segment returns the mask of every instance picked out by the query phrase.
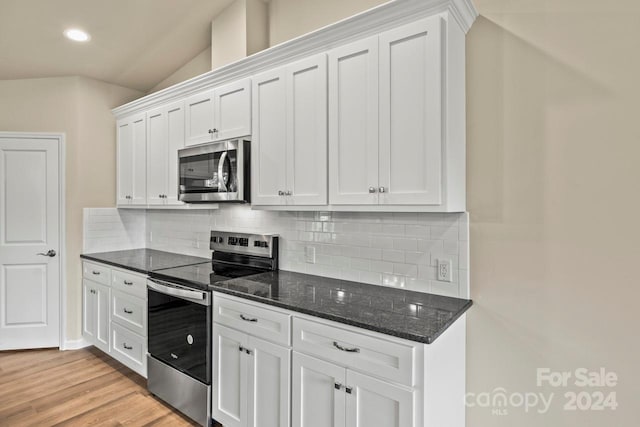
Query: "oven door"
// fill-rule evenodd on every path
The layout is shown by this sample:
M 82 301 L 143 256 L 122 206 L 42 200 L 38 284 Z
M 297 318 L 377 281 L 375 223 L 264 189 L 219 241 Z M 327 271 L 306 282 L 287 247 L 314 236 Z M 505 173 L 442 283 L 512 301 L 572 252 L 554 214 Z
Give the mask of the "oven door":
M 211 292 L 199 291 L 161 281 L 149 279 L 147 283 L 148 293 L 148 350 L 151 356 L 196 379 L 207 385 L 211 383 L 211 333 L 210 329 L 211 321 Z
M 245 190 L 246 182 L 245 176 L 248 165 L 245 151 L 248 150 L 248 145 L 243 141 L 234 140 L 211 144 L 179 150 L 179 200 L 187 202 L 245 201 L 246 194 Z

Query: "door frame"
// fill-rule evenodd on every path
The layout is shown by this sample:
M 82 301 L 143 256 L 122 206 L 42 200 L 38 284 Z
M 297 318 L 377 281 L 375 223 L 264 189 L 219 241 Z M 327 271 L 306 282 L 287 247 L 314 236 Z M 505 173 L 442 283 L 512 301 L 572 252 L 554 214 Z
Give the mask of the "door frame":
M 72 343 L 67 343 L 66 336 L 67 313 L 66 306 L 67 295 L 66 270 L 66 208 L 65 204 L 66 198 L 66 186 L 65 177 L 66 173 L 65 152 L 66 134 L 58 132 L 10 132 L 0 131 L 0 138 L 31 139 L 54 140 L 58 143 L 58 159 L 59 209 L 59 222 L 58 227 L 60 248 L 58 252 L 60 265 L 59 272 L 59 310 L 58 314 L 59 318 L 59 349 L 63 350 L 75 348 Z

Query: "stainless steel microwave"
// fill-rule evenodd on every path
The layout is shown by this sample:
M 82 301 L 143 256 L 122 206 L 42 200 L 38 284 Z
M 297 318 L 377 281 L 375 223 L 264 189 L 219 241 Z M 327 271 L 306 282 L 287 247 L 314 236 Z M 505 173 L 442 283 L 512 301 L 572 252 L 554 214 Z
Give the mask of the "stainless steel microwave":
M 250 202 L 250 141 L 239 139 L 212 143 L 178 150 L 179 166 L 179 200 L 189 203 L 204 203 L 233 202 L 246 203 Z

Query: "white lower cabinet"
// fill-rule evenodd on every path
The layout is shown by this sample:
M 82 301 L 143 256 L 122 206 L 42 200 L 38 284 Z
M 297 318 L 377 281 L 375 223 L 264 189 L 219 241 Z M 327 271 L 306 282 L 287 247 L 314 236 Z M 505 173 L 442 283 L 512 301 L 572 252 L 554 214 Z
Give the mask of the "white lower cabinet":
M 402 427 L 412 427 L 416 425 L 414 409 L 415 390 L 389 383 L 301 353 L 293 352 L 293 406 L 293 427 L 364 427 L 369 426 Z
M 110 350 L 109 342 L 110 331 L 109 333 L 110 321 L 109 313 L 110 295 L 110 288 L 101 284 L 85 279 L 83 281 L 83 337 L 89 342 L 106 353 Z
M 146 378 L 147 374 L 146 360 L 147 344 L 147 311 L 146 288 L 144 294 L 139 285 L 147 280 L 144 275 L 110 267 L 99 263 L 83 261 L 83 336 L 86 341 L 108 354 L 139 374 Z
M 214 323 L 213 328 L 213 375 L 212 398 L 212 417 L 226 427 L 285 427 L 289 425 L 290 405 L 290 364 L 291 352 L 289 348 L 266 341 L 236 330 Z

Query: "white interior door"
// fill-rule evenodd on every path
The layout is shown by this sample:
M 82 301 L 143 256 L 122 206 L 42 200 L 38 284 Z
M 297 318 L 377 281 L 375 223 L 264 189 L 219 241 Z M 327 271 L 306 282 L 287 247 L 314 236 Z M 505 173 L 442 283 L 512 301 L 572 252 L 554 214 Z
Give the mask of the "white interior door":
M 54 137 L 35 137 L 4 135 L 0 134 L 0 350 L 29 348 L 60 347 L 60 310 L 59 306 L 60 250 L 60 220 L 59 139 Z M 50 251 L 51 256 L 43 255 Z

